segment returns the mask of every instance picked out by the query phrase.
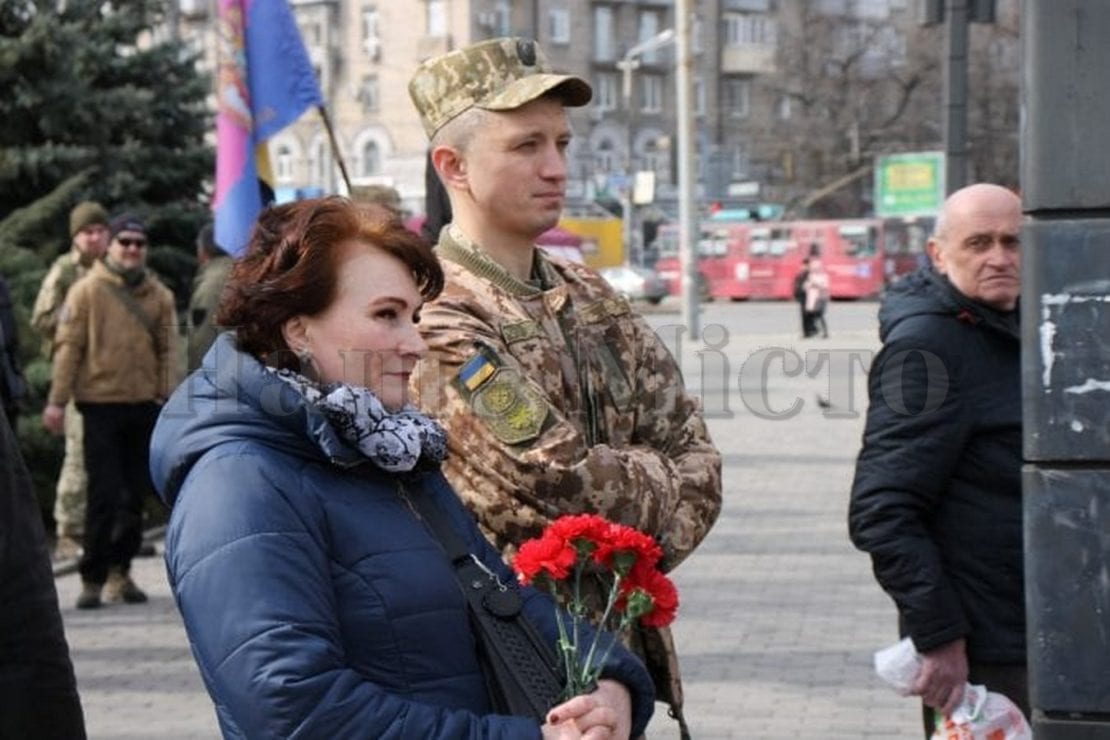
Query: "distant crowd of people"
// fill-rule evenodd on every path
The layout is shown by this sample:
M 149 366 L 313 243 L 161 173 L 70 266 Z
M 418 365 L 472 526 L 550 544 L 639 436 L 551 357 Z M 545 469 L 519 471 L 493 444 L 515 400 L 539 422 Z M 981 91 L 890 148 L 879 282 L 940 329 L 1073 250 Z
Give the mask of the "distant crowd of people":
M 260 214 L 245 252 L 234 258 L 219 247 L 210 224 L 197 235 L 197 269 L 181 348 L 172 294 L 147 267 L 148 228 L 141 218 L 83 201 L 70 214 L 71 249 L 50 266 L 31 316 L 53 365 L 43 424 L 66 439 L 55 509 L 58 554 L 79 557 L 80 609 L 147 601 L 130 570 L 141 544 L 144 500 L 154 491 L 170 512 L 165 544 L 167 574 L 203 679 L 225 737 L 641 738 L 659 700 L 688 738 L 678 650 L 669 629 L 639 626 L 609 654 L 594 690 L 558 701 L 542 716 L 503 715 L 494 706 L 489 658 L 476 647 L 468 606 L 444 543 L 420 511 L 437 510 L 474 561 L 507 589 L 518 589 L 507 565 L 520 545 L 563 514 L 596 513 L 654 536 L 667 572 L 681 565 L 705 539 L 722 509 L 721 456 L 675 361 L 645 321 L 593 271 L 536 250 L 535 239 L 558 222 L 563 206 L 571 131 L 566 108 L 588 104 L 593 93 L 586 80 L 552 71 L 537 43 L 500 37 L 431 58 L 417 68 L 408 90 L 430 142 L 428 165 L 441 199 L 424 238 L 404 228 L 395 191 L 375 190 L 273 206 Z M 1020 201 L 1003 187 L 976 184 L 949 197 L 928 247 L 932 263 L 894 286 L 879 311 L 883 345 L 870 374 L 871 405 L 850 499 L 851 541 L 871 555 L 877 579 L 897 605 L 900 628 L 922 654 L 923 668 L 913 690 L 924 701 L 928 736 L 933 709 L 951 712 L 969 679 L 1008 696 L 1028 713 L 1021 544 L 1019 347 L 1017 325 Z M 37 681 L 58 699 L 50 716 L 0 689 L 0 736 L 83 737 L 80 709 L 29 479 L 5 425 L 4 511 L 26 535 L 4 559 L 0 594 L 32 626 Z M 804 337 L 827 337 L 828 276 L 816 251 L 794 283 Z M 5 415 L 16 419 L 26 392 L 6 287 L 0 279 L 0 333 Z M 561 628 L 548 594 L 521 586 L 522 616 L 557 651 Z M 954 389 L 934 406 L 928 362 L 904 358 L 927 353 L 940 357 Z M 902 402 L 921 413 L 904 413 L 883 394 L 884 367 L 902 361 Z M 589 610 L 603 611 L 605 590 L 594 580 L 583 584 Z M 0 616 L 0 646 L 16 615 Z M 180 351 L 189 375 L 177 377 Z

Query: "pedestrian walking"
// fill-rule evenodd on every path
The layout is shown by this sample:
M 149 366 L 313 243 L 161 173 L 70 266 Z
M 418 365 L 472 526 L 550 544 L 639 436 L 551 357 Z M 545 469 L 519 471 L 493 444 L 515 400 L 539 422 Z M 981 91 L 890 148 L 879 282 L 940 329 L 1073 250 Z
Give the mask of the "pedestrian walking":
M 803 286 L 805 298 L 804 308 L 810 329 L 810 336 L 828 337 L 828 330 L 825 316 L 830 296 L 829 277 L 820 258 L 815 256 L 809 259 L 807 273 Z

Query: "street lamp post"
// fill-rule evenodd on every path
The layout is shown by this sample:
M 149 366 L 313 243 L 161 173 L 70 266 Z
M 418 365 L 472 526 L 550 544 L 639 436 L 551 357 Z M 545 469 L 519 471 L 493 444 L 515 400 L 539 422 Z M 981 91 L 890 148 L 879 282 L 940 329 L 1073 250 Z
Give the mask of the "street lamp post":
M 633 145 L 633 115 L 631 99 L 632 72 L 640 66 L 639 57 L 674 41 L 675 33 L 673 29 L 665 29 L 656 35 L 633 46 L 627 50 L 621 60 L 617 61 L 616 66 L 622 73 L 622 99 L 626 128 L 624 159 L 625 180 L 622 197 L 622 237 L 625 261 L 641 264 L 641 254 L 633 255 L 633 202 L 632 195 L 634 174 L 632 153 Z

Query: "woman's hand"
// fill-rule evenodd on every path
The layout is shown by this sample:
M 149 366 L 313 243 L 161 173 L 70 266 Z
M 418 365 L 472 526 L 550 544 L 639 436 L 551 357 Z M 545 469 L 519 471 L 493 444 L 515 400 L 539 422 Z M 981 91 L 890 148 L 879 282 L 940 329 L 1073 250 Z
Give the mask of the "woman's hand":
M 598 682 L 598 688 L 590 694 L 578 696 L 552 709 L 548 715 L 548 724 L 544 726 L 544 737 L 548 739 L 547 728 L 560 728 L 571 719 L 584 740 L 629 740 L 631 729 L 631 698 L 627 689 L 619 682 L 609 679 L 603 679 Z M 553 738 L 576 737 L 573 735 L 552 735 Z

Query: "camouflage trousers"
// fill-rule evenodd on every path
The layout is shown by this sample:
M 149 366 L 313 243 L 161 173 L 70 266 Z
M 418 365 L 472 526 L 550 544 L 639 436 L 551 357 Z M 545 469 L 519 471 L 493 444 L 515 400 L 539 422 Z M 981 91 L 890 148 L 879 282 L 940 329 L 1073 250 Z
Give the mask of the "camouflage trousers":
M 82 416 L 72 400 L 66 405 L 65 420 L 65 449 L 63 462 L 56 488 L 56 496 L 53 514 L 56 524 L 56 532 L 59 537 L 64 536 L 80 538 L 84 532 L 87 487 L 87 478 L 84 459 L 84 424 Z

